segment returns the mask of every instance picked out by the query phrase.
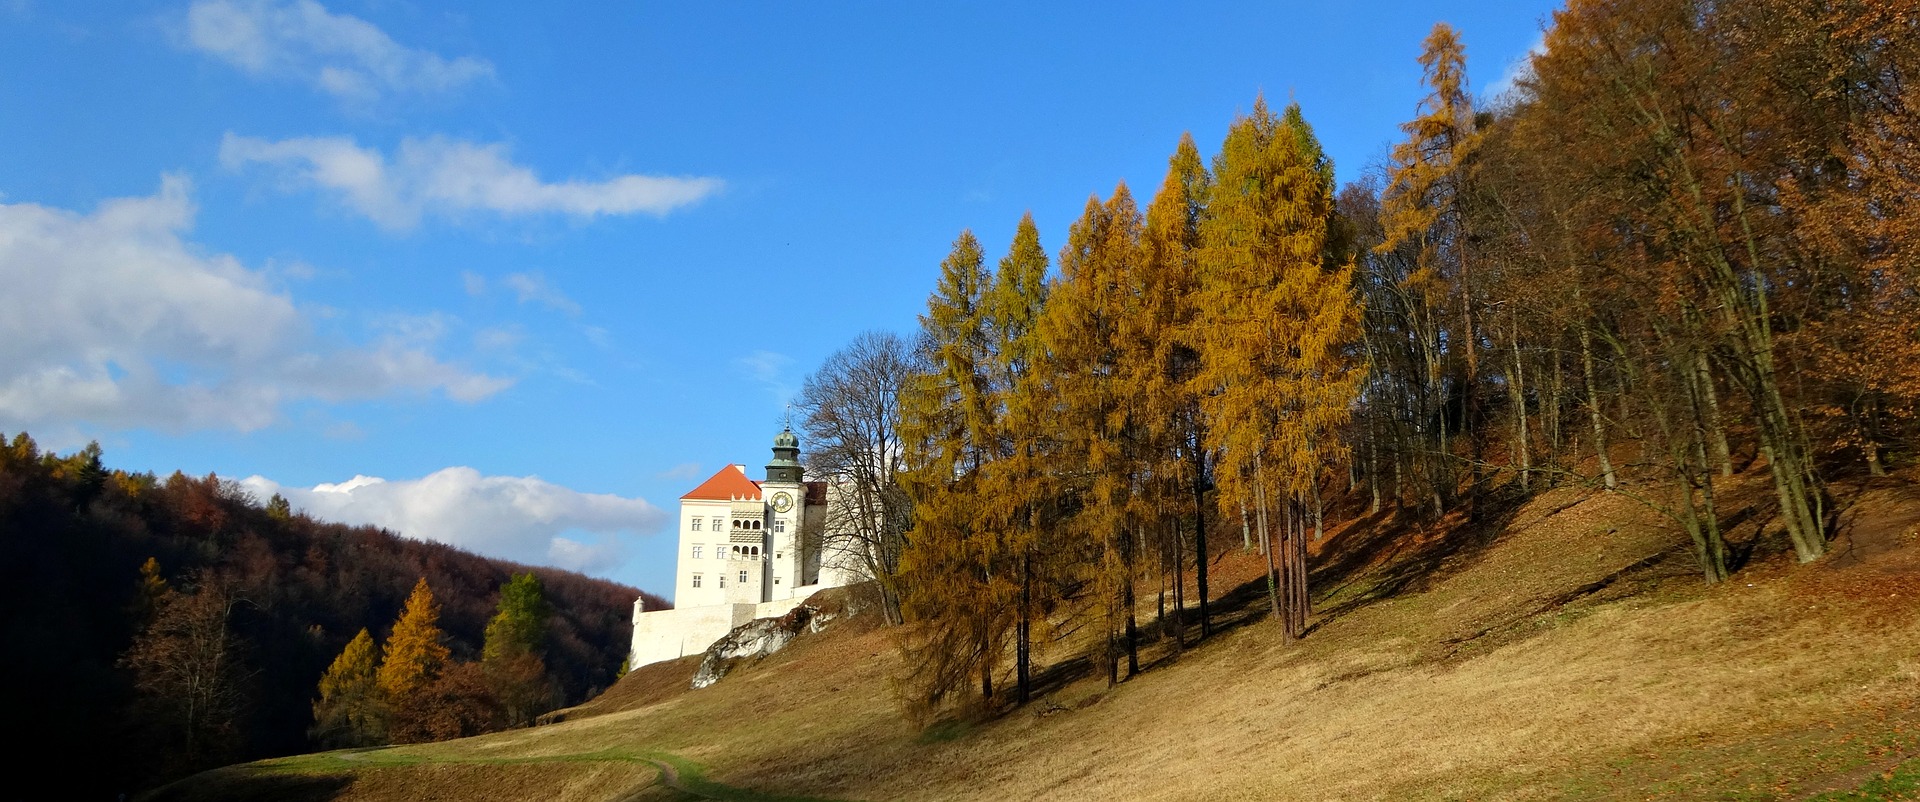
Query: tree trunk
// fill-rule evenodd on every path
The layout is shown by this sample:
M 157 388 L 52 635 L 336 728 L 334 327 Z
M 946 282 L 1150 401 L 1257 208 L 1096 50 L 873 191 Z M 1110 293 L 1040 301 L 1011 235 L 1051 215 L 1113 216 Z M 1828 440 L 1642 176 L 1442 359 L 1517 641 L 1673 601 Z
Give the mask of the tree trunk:
M 1125 539 L 1122 554 L 1124 577 L 1122 584 L 1123 602 L 1125 606 L 1125 633 L 1128 664 L 1128 678 L 1130 679 L 1139 673 L 1138 651 L 1138 635 L 1136 615 L 1135 580 L 1137 575 L 1136 564 L 1136 554 L 1139 531 L 1137 528 L 1135 535 Z
M 1199 597 L 1199 613 L 1202 639 L 1211 635 L 1208 577 L 1209 563 L 1207 548 L 1205 489 L 1205 456 L 1195 439 L 1193 493 L 1194 498 L 1195 522 L 1194 532 L 1196 551 L 1196 590 Z
M 1523 491 L 1528 489 L 1531 471 L 1527 408 L 1524 390 L 1524 375 L 1523 362 L 1518 335 L 1518 322 L 1516 313 L 1511 322 L 1510 341 L 1512 374 L 1508 386 L 1515 424 L 1514 459 L 1517 465 L 1519 482 Z
M 1729 445 L 1713 380 L 1710 371 L 1708 359 L 1704 352 L 1697 352 L 1695 362 L 1696 384 L 1703 393 L 1707 442 L 1711 445 L 1711 459 L 1721 477 L 1731 477 L 1733 473 Z
M 1016 667 L 1018 704 L 1025 705 L 1031 699 L 1031 617 L 1032 559 L 1030 551 L 1022 556 L 1022 575 L 1020 609 L 1020 616 L 1016 631 Z
M 1617 479 L 1609 452 L 1606 428 L 1600 405 L 1593 361 L 1590 331 L 1583 325 L 1579 333 L 1583 374 L 1586 387 L 1587 400 L 1593 431 L 1594 445 L 1603 477 L 1604 487 L 1610 491 L 1617 487 Z
M 1185 544 L 1177 519 L 1167 524 L 1171 542 L 1170 546 L 1174 560 L 1173 595 L 1173 612 L 1171 622 L 1174 638 L 1176 654 L 1185 649 L 1184 631 L 1185 621 L 1185 587 L 1184 560 Z
M 1255 456 L 1255 469 L 1256 520 L 1261 550 L 1266 559 L 1266 573 L 1272 615 L 1284 625 L 1278 586 L 1278 571 L 1268 525 L 1268 502 L 1263 470 L 1259 456 Z

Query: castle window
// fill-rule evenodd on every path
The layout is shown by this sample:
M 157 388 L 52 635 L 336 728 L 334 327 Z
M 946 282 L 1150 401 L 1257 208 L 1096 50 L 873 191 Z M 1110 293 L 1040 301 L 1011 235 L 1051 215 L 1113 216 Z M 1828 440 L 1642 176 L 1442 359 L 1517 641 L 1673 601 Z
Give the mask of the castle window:
M 691 521 L 691 531 L 701 531 L 702 527 L 702 519 L 698 518 L 693 518 Z
M 784 519 L 775 519 L 773 527 L 773 531 L 776 533 L 785 533 L 787 530 L 786 523 L 788 522 Z
M 738 577 L 740 583 L 743 585 L 748 582 L 748 571 L 741 570 Z
M 703 556 L 703 544 L 693 544 L 691 550 L 691 558 L 698 559 Z
M 718 583 L 718 587 L 722 589 L 726 588 L 726 576 L 723 572 L 717 575 Z
M 702 574 L 698 573 L 693 573 L 691 576 L 691 587 L 696 588 L 702 587 Z
M 720 518 L 714 518 L 712 521 L 712 529 L 717 532 L 722 531 L 723 527 Z
M 782 583 L 781 582 L 780 578 L 776 576 L 774 579 L 774 584 L 778 585 Z

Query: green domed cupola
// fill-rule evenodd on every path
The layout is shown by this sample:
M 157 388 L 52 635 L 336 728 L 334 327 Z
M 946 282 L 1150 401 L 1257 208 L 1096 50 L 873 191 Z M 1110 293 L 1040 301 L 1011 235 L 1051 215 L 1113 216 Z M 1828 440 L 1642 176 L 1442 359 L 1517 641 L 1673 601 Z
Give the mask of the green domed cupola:
M 804 469 L 798 461 L 799 446 L 798 439 L 789 428 L 784 430 L 774 438 L 773 452 L 774 458 L 766 467 L 768 482 L 800 483 L 802 479 Z

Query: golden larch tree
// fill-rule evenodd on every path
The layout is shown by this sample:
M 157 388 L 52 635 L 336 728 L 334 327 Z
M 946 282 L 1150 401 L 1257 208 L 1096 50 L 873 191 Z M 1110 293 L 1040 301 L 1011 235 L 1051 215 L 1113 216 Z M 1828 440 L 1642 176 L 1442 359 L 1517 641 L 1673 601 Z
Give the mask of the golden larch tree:
M 400 705 L 412 694 L 437 676 L 449 659 L 450 651 L 444 642 L 444 634 L 438 626 L 439 607 L 424 577 L 417 582 L 385 645 L 384 658 L 377 672 L 378 686 L 391 704 Z
M 331 748 L 374 745 L 384 741 L 384 704 L 376 678 L 380 650 L 367 629 L 362 628 L 330 665 L 318 684 L 319 697 L 312 705 L 315 720 L 311 735 L 322 745 Z
M 1288 640 L 1304 634 L 1308 609 L 1304 535 L 1294 513 L 1313 492 L 1326 465 L 1343 456 L 1344 444 L 1331 435 L 1347 422 L 1363 373 L 1350 347 L 1358 337 L 1359 306 L 1350 291 L 1352 264 L 1330 264 L 1329 232 L 1333 219 L 1333 169 L 1296 104 L 1277 117 L 1259 100 L 1251 113 L 1233 123 L 1214 168 L 1214 190 L 1202 228 L 1200 328 L 1204 343 L 1200 376 L 1209 445 L 1221 455 L 1220 504 L 1253 509 L 1268 559 L 1270 602 Z M 1285 526 L 1272 525 L 1277 513 L 1286 513 Z

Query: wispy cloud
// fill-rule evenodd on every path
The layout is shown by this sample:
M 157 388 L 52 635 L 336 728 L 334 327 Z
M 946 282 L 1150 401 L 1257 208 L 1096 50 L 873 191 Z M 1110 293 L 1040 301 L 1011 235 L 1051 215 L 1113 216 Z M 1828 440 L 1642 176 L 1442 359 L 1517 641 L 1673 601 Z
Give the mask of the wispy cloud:
M 448 92 L 495 75 L 491 63 L 474 57 L 446 58 L 431 52 L 402 45 L 375 25 L 351 15 L 331 13 L 314 0 L 279 2 L 268 0 L 198 0 L 187 9 L 184 34 L 187 45 L 255 76 L 298 80 L 345 101 L 363 103 L 391 94 L 426 94 Z
M 219 150 L 222 164 L 233 171 L 260 164 L 278 168 L 289 188 L 317 187 L 336 196 L 345 206 L 390 230 L 411 229 L 428 213 L 454 218 L 470 212 L 488 212 L 508 218 L 555 213 L 579 218 L 644 213 L 660 216 L 719 192 L 724 182 L 706 177 L 669 177 L 628 174 L 597 181 L 573 179 L 557 182 L 542 181 L 531 169 L 511 162 L 505 144 L 482 144 L 437 137 L 404 139 L 392 159 L 347 137 L 305 137 L 273 141 L 227 133 Z
M 582 311 L 580 305 L 551 284 L 544 276 L 536 272 L 511 273 L 500 282 L 514 293 L 521 304 L 536 304 L 567 315 L 577 317 Z
M 281 494 L 296 508 L 323 519 L 384 527 L 410 537 L 452 544 L 489 556 L 600 574 L 617 567 L 624 559 L 623 538 L 658 532 L 668 515 L 644 499 L 581 492 L 534 477 L 487 476 L 469 467 L 449 467 L 417 479 L 392 480 L 360 475 L 346 481 L 307 488 L 286 486 L 261 476 L 252 476 L 241 483 L 260 498 Z
M 746 378 L 761 385 L 767 390 L 774 401 L 784 403 L 793 395 L 793 387 L 787 382 L 786 371 L 793 361 L 790 357 L 773 351 L 759 350 L 733 360 L 733 364 Z
M 1545 34 L 1543 30 L 1526 51 L 1508 62 L 1501 75 L 1484 89 L 1483 96 L 1486 100 L 1496 101 L 1512 92 L 1517 87 L 1518 82 L 1532 76 L 1532 58 L 1546 53 Z
M 666 470 L 655 473 L 654 478 L 661 480 L 690 480 L 700 478 L 701 470 L 701 464 L 693 462 L 687 462 L 675 466 Z
M 510 385 L 510 380 L 473 372 L 441 360 L 432 350 L 446 323 L 441 315 L 389 316 L 379 321 L 362 344 L 335 342 L 316 335 L 311 321 L 324 310 L 305 310 L 271 283 L 268 274 L 184 238 L 197 215 L 186 179 L 168 176 L 155 196 L 110 200 L 88 215 L 27 203 L 0 204 L 0 332 L 0 429 L 81 424 L 112 429 L 134 428 L 255 430 L 276 422 L 285 406 L 299 400 L 346 401 L 436 391 L 461 402 L 483 399 Z

